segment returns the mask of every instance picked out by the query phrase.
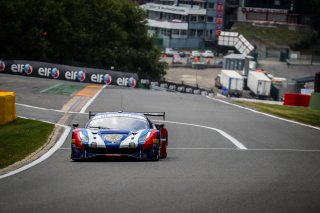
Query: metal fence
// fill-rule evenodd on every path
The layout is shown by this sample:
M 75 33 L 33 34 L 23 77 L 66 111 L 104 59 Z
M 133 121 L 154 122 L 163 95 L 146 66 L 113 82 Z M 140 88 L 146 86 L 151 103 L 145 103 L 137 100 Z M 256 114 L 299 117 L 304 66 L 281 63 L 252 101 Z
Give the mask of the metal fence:
M 298 54 L 294 56 L 296 57 L 292 57 L 292 54 L 290 57 L 287 61 L 289 64 L 312 65 L 320 65 L 320 54 L 316 54 L 314 53 L 312 54 Z

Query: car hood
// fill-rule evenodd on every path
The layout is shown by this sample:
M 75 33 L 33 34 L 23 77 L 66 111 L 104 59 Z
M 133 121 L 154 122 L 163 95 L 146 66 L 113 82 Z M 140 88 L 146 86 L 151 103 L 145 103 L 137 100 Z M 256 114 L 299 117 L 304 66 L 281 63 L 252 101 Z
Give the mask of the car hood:
M 136 131 L 125 130 L 109 129 L 83 129 L 81 130 L 88 138 L 88 146 L 92 147 L 101 148 L 129 148 L 138 147 L 139 143 L 139 138 L 141 138 L 146 135 L 150 131 L 149 129 L 145 129 Z

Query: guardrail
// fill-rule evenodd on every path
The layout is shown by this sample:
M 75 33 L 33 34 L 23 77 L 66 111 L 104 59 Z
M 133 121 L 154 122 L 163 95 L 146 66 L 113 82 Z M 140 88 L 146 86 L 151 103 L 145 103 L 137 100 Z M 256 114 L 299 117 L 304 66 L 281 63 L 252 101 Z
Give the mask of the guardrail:
M 8 60 L 0 59 L 0 74 L 3 73 L 15 75 L 19 75 L 29 77 L 49 78 L 50 79 L 72 81 L 78 82 L 91 83 L 111 85 L 115 85 L 129 87 L 136 87 L 137 83 L 139 80 L 137 73 L 131 73 L 111 70 L 82 67 L 71 66 L 58 64 L 48 63 L 36 61 L 16 60 Z
M 180 84 L 174 82 L 162 81 L 151 81 L 149 85 L 146 85 L 147 88 L 154 90 L 162 91 L 175 92 L 191 94 L 197 95 L 208 96 L 206 95 L 213 96 L 214 94 L 215 93 L 211 90 L 209 90 L 202 88 L 196 87 L 184 84 L 183 83 L 183 82 Z

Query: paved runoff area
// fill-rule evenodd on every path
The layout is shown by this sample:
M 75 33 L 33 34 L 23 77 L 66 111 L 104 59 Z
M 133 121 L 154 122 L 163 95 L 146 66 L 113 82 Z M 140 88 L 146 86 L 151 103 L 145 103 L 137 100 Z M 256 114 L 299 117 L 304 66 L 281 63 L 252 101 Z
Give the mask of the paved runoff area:
M 166 111 L 166 121 L 162 121 L 168 129 L 169 135 L 168 158 L 155 162 L 147 162 L 128 159 L 104 159 L 82 162 L 73 162 L 70 158 L 70 133 L 53 154 L 45 160 L 28 169 L 13 175 L 0 179 L 0 212 L 100 212 L 104 211 L 131 212 L 137 211 L 156 212 L 320 212 L 320 145 L 319 141 L 320 130 L 274 118 L 202 96 L 116 87 L 99 87 L 89 96 L 78 96 L 88 98 L 84 102 L 74 100 L 76 93 L 71 96 L 40 93 L 42 91 L 59 83 L 76 85 L 81 83 L 59 82 L 54 80 L 29 78 L 9 75 L 0 75 L 0 89 L 14 91 L 17 95 L 17 115 L 71 126 L 73 122 L 83 126 L 88 119 L 88 111 Z

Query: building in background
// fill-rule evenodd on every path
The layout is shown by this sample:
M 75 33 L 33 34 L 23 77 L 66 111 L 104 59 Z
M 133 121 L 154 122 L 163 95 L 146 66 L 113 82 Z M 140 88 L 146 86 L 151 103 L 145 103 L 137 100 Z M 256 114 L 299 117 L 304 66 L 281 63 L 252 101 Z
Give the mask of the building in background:
M 164 47 L 179 48 L 185 48 L 189 49 L 194 48 L 199 48 L 212 47 L 216 44 L 217 38 L 224 26 L 224 20 L 225 0 L 150 0 L 146 3 L 140 6 L 147 12 L 147 17 L 148 32 L 156 37 L 160 45 Z
M 239 6 L 237 10 L 237 21 L 244 22 L 249 22 L 262 21 L 267 22 L 288 23 L 297 23 L 298 19 L 298 15 L 293 13 L 294 9 L 294 0 L 239 0 Z

